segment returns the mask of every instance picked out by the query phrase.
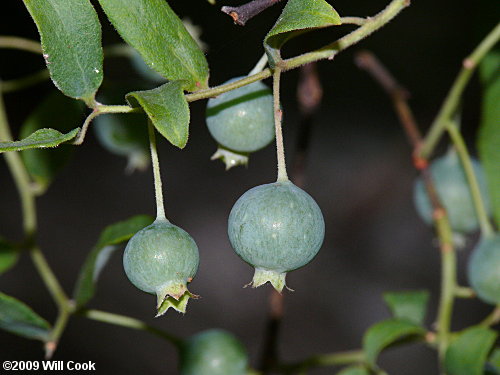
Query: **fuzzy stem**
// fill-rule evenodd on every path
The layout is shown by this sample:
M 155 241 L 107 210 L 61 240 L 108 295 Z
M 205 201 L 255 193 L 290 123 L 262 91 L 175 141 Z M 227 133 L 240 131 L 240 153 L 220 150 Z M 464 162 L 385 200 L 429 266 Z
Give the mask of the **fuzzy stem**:
M 281 69 L 276 66 L 273 75 L 273 96 L 274 112 L 274 116 L 276 139 L 277 156 L 278 166 L 278 173 L 277 182 L 284 182 L 289 181 L 287 174 L 286 167 L 284 148 L 282 130 L 282 111 L 280 107 L 280 81 Z
M 70 311 L 69 302 L 65 293 L 42 252 L 34 243 L 34 239 L 37 227 L 35 197 L 31 187 L 29 176 L 20 157 L 19 153 L 15 152 L 6 152 L 5 156 L 7 164 L 13 176 L 16 187 L 20 195 L 23 209 L 23 226 L 26 238 L 30 248 L 30 255 L 36 269 L 58 308 L 59 313 L 50 336 L 50 340 L 46 344 L 46 352 L 47 358 L 51 356 L 57 346 L 57 342 L 61 335 L 66 325 Z M 6 141 L 12 141 L 12 137 L 9 126 L 4 106 L 2 95 L 0 93 L 0 139 Z
M 260 72 L 265 68 L 268 63 L 268 58 L 266 53 L 264 53 L 259 60 L 253 69 L 249 72 L 248 76 L 251 76 L 256 74 Z
M 10 80 L 2 82 L 2 93 L 8 93 L 18 91 L 35 85 L 45 81 L 49 79 L 49 73 L 47 69 L 43 69 L 37 72 L 20 78 Z
M 493 310 L 480 324 L 480 325 L 487 326 L 493 326 L 499 323 L 500 321 L 500 304 L 498 304 Z
M 428 158 L 435 148 L 447 126 L 447 121 L 451 120 L 459 105 L 460 99 L 465 88 L 479 62 L 500 39 L 500 22 L 483 40 L 463 62 L 461 71 L 455 80 L 447 96 L 426 137 L 420 152 L 420 156 L 424 158 Z
M 491 237 L 494 233 L 486 211 L 483 197 L 482 197 L 477 178 L 474 171 L 470 156 L 462 136 L 457 127 L 452 121 L 446 121 L 446 128 L 449 134 L 461 161 L 471 194 L 474 206 L 481 230 L 481 233 L 484 238 Z
M 153 172 L 154 176 L 155 198 L 156 198 L 157 220 L 164 220 L 168 221 L 165 214 L 163 198 L 162 185 L 158 155 L 157 150 L 156 138 L 155 133 L 155 129 L 153 125 L 149 119 L 148 122 L 148 131 L 150 143 L 151 156 Z
M 97 310 L 81 310 L 77 314 L 93 320 L 115 325 L 148 332 L 158 337 L 166 340 L 178 348 L 182 345 L 182 340 L 177 337 L 157 328 L 148 325 L 142 321 L 134 318 L 118 314 Z
M 40 43 L 35 41 L 20 37 L 14 36 L 0 36 L 0 48 L 9 49 L 16 49 L 37 54 L 42 54 L 42 49 Z

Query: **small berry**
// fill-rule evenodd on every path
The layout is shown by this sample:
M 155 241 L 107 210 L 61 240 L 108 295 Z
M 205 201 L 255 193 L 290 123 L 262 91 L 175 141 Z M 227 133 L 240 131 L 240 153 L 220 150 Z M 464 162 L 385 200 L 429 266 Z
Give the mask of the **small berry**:
M 456 232 L 469 233 L 477 230 L 479 226 L 471 194 L 464 171 L 458 156 L 454 150 L 452 150 L 442 157 L 436 160 L 431 163 L 430 170 L 438 196 L 448 215 L 452 229 Z M 414 196 L 414 200 L 417 211 L 422 219 L 428 224 L 432 224 L 433 220 L 433 211 L 430 200 L 425 189 L 422 179 L 419 177 L 415 183 Z M 479 183 L 482 196 L 487 204 L 487 190 L 483 171 L 478 161 L 474 160 L 472 162 L 475 174 Z
M 222 94 L 215 98 L 209 99 L 207 105 L 206 120 L 208 128 L 212 136 L 219 143 L 219 149 L 213 158 L 220 158 L 226 163 L 227 169 L 235 165 L 248 163 L 248 154 L 263 148 L 273 141 L 275 133 L 274 122 L 273 99 L 271 90 L 261 82 L 255 82 L 250 84 Z M 239 77 L 226 82 L 228 83 L 244 77 Z
M 319 207 L 312 197 L 289 181 L 284 181 L 257 186 L 249 190 L 240 197 L 233 207 L 229 216 L 228 233 L 231 244 L 237 254 L 246 262 L 253 266 L 255 270 L 252 285 L 257 287 L 269 281 L 280 293 L 285 285 L 285 277 L 287 272 L 302 267 L 311 261 L 319 250 L 323 242 L 325 226 L 323 216 Z
M 128 278 L 136 287 L 145 292 L 157 295 L 157 316 L 162 315 L 171 307 L 180 312 L 185 312 L 187 303 L 190 297 L 195 297 L 187 290 L 187 283 L 191 281 L 197 272 L 199 261 L 199 255 L 197 245 L 187 232 L 163 219 L 157 219 L 152 224 L 136 233 L 129 241 L 124 252 L 123 261 L 125 271 Z
M 181 375 L 244 375 L 247 373 L 248 359 L 245 349 L 241 343 L 230 333 L 219 329 L 212 329 L 200 333 L 188 339 L 184 344 L 181 351 L 180 362 L 180 371 Z
M 500 304 L 500 233 L 493 236 L 494 237 L 482 239 L 471 254 L 468 265 L 468 277 L 470 284 L 480 299 L 486 303 L 495 304 Z

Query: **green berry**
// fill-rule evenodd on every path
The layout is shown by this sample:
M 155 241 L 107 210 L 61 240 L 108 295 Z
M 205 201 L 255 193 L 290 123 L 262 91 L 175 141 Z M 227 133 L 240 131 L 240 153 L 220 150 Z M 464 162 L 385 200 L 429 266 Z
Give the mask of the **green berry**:
M 222 94 L 215 98 L 209 99 L 207 106 L 206 119 L 208 128 L 212 136 L 224 150 L 237 154 L 242 154 L 246 159 L 242 161 L 237 158 L 231 158 L 244 165 L 248 158 L 246 154 L 259 150 L 271 143 L 275 136 L 274 121 L 273 99 L 271 90 L 261 82 L 256 82 Z M 218 152 L 217 156 L 225 160 L 226 154 Z M 235 162 L 226 163 L 229 169 Z M 226 82 L 228 83 L 244 77 L 239 77 Z
M 212 329 L 200 333 L 188 339 L 184 344 L 181 351 L 180 362 L 180 371 L 181 375 L 242 375 L 246 374 L 248 363 L 247 355 L 244 347 L 231 333 L 218 329 Z
M 470 257 L 468 265 L 468 276 L 469 282 L 479 298 L 486 303 L 495 304 L 500 304 L 500 233 L 493 236 L 494 237 L 482 239 L 473 251 Z
M 126 247 L 123 258 L 124 269 L 128 278 L 136 287 L 145 292 L 157 295 L 157 304 L 158 316 L 162 315 L 171 307 L 180 312 L 184 313 L 189 298 L 194 296 L 187 290 L 187 283 L 191 281 L 197 272 L 199 261 L 199 255 L 197 245 L 190 235 L 182 229 L 164 220 L 159 219 L 138 232 L 131 238 Z
M 462 166 L 458 156 L 455 151 L 450 151 L 444 156 L 432 162 L 430 166 L 430 170 L 438 196 L 448 215 L 452 229 L 456 232 L 469 233 L 477 230 L 479 225 L 468 183 Z M 433 211 L 430 200 L 425 189 L 423 181 L 420 177 L 415 183 L 414 196 L 414 200 L 417 211 L 422 219 L 428 224 L 432 224 L 433 220 Z M 488 208 L 487 199 L 488 194 L 483 171 L 478 161 L 473 160 L 472 165 L 480 187 L 481 194 L 486 202 Z
M 262 185 L 250 189 L 240 197 L 233 207 L 229 216 L 228 231 L 229 238 L 233 248 L 240 257 L 255 268 L 255 272 L 252 285 L 257 287 L 269 281 L 280 293 L 285 285 L 285 277 L 287 272 L 302 267 L 311 261 L 319 250 L 323 242 L 325 226 L 323 216 L 319 207 L 311 196 L 290 182 L 286 181 Z

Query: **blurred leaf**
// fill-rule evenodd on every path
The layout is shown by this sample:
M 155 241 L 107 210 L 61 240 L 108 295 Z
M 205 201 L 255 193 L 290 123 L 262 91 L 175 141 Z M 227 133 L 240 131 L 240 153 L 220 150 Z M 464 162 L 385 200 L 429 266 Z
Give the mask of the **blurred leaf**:
M 500 373 L 500 347 L 496 347 L 493 351 L 488 360 L 487 367 L 487 368 L 491 373 L 496 375 Z
M 500 228 L 500 121 L 500 49 L 492 51 L 484 57 L 480 65 L 480 75 L 483 87 L 482 110 L 482 117 L 479 131 L 478 142 L 479 155 L 486 175 L 492 207 L 493 213 L 497 227 Z
M 0 153 L 11 151 L 20 151 L 29 149 L 55 147 L 65 142 L 67 142 L 75 138 L 80 129 L 78 128 L 74 129 L 66 134 L 63 134 L 56 130 L 48 128 L 40 129 L 20 141 L 4 142 L 0 142 Z
M 425 316 L 429 294 L 427 291 L 406 291 L 402 292 L 385 292 L 383 297 L 391 312 L 394 317 L 403 320 L 408 320 L 408 321 L 418 325 L 422 325 Z
M 95 292 L 95 285 L 100 273 L 117 245 L 130 239 L 135 233 L 153 222 L 153 217 L 146 215 L 139 215 L 126 220 L 111 225 L 105 228 L 100 237 L 97 244 L 89 254 L 80 272 L 73 295 L 77 307 L 81 307 L 87 303 L 93 296 Z
M 157 130 L 168 140 L 174 145 L 180 148 L 184 148 L 188 140 L 190 115 L 189 107 L 182 90 L 182 83 L 178 81 L 170 82 L 151 90 L 130 92 L 126 97 L 132 107 L 142 107 L 150 119 Z
M 48 340 L 51 327 L 49 323 L 38 315 L 28 306 L 22 302 L 14 298 L 0 292 L 0 328 L 15 334 L 26 338 L 44 341 Z
M 382 350 L 391 345 L 404 338 L 414 338 L 418 339 L 422 338 L 426 331 L 421 327 L 406 320 L 391 319 L 379 322 L 370 327 L 365 334 L 363 340 L 363 346 L 368 364 L 375 365 L 377 357 Z
M 11 268 L 17 263 L 19 256 L 19 252 L 17 248 L 11 244 L 1 238 L 0 239 L 0 274 L 4 273 Z
M 353 366 L 350 366 L 343 369 L 339 372 L 338 371 L 337 375 L 370 375 L 369 371 L 363 366 L 357 365 Z
M 88 103 L 92 102 L 95 94 L 103 79 L 103 55 L 101 43 L 101 29 L 97 15 L 89 0 L 24 0 L 25 5 L 36 23 L 40 35 L 45 60 L 54 84 L 66 95 L 78 99 L 82 99 Z
M 298 35 L 312 30 L 341 24 L 340 17 L 333 7 L 324 0 L 289 0 L 286 5 L 276 23 L 266 36 L 264 40 L 264 45 L 271 67 L 281 60 L 280 49 L 287 41 Z
M 73 129 L 75 125 L 80 122 L 83 111 L 83 107 L 82 103 L 66 97 L 58 92 L 54 92 L 48 96 L 35 109 L 29 116 L 21 127 L 20 134 L 20 138 L 25 138 L 37 130 L 41 129 L 48 125 L 53 125 L 63 131 L 69 131 Z M 46 188 L 57 174 L 65 165 L 68 161 L 74 148 L 68 145 L 64 145 L 54 150 L 47 150 L 35 149 L 22 151 L 21 154 L 24 163 L 31 177 L 42 187 Z
M 124 40 L 138 51 L 149 66 L 170 81 L 183 80 L 184 89 L 194 91 L 208 87 L 208 65 L 203 53 L 186 29 L 182 22 L 164 0 L 98 0 L 107 16 Z
M 482 375 L 484 370 L 487 356 L 496 339 L 498 334 L 494 331 L 486 327 L 480 326 L 473 326 L 462 331 L 450 344 L 446 353 L 445 360 L 445 367 L 447 375 Z

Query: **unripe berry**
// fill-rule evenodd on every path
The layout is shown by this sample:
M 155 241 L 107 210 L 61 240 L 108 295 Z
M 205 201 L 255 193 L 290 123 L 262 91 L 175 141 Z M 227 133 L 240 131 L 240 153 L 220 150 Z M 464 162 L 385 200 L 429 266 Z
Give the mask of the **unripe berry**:
M 212 329 L 200 333 L 188 339 L 182 346 L 180 360 L 180 371 L 181 375 L 244 375 L 247 373 L 248 359 L 245 349 L 241 343 L 230 333 L 219 329 Z
M 150 225 L 136 233 L 127 244 L 123 258 L 124 269 L 129 280 L 138 288 L 145 292 L 157 295 L 157 304 L 158 316 L 162 315 L 171 307 L 180 312 L 185 312 L 188 299 L 193 296 L 187 289 L 187 284 L 196 274 L 199 262 L 199 255 L 197 245 L 189 234 L 180 228 L 163 219 L 158 219 Z
M 433 161 L 430 167 L 430 170 L 438 196 L 448 215 L 452 229 L 456 232 L 469 233 L 477 230 L 479 225 L 468 183 L 462 166 L 458 156 L 455 151 L 450 151 L 444 156 Z M 433 211 L 430 200 L 425 189 L 422 179 L 418 178 L 415 184 L 414 195 L 414 200 L 417 211 L 422 219 L 428 224 L 432 224 L 433 220 Z M 476 160 L 472 160 L 473 168 L 478 181 L 482 197 L 484 198 L 487 208 L 489 208 L 487 197 L 488 195 L 483 171 L 480 164 Z
M 271 90 L 262 82 L 255 82 L 250 84 L 222 94 L 215 98 L 209 99 L 207 105 L 206 120 L 208 128 L 212 136 L 219 143 L 219 149 L 212 158 L 222 158 L 228 168 L 238 164 L 246 164 L 249 153 L 259 150 L 268 145 L 274 138 L 275 133 L 274 126 L 274 120 L 273 99 Z M 239 77 L 226 82 L 228 83 L 244 77 Z
M 231 244 L 237 254 L 246 262 L 256 268 L 252 284 L 257 287 L 269 281 L 280 293 L 285 285 L 285 277 L 287 272 L 302 267 L 311 261 L 319 250 L 323 242 L 325 226 L 323 216 L 319 207 L 311 196 L 290 182 L 286 181 L 260 185 L 249 190 L 240 197 L 233 207 L 229 216 L 228 233 Z
M 468 277 L 470 284 L 480 299 L 486 303 L 495 304 L 500 304 L 500 234 L 495 235 L 481 240 L 471 254 L 468 265 Z

